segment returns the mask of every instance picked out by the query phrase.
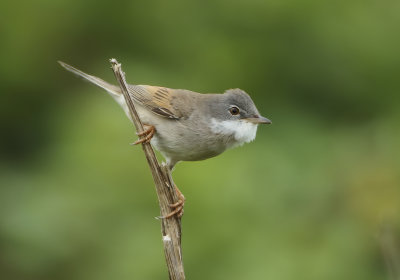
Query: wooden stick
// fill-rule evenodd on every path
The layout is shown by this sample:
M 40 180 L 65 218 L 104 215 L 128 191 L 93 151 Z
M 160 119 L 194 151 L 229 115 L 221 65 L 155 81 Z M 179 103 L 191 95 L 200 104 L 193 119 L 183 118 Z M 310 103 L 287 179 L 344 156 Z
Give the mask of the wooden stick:
M 174 280 L 183 280 L 185 279 L 181 248 L 181 219 L 175 215 L 173 217 L 165 219 L 161 218 L 161 227 L 164 250 L 167 265 L 169 274 L 169 279 Z M 164 163 L 160 166 L 150 143 L 144 142 L 142 146 L 154 180 L 160 208 L 160 213 L 161 217 L 166 217 L 171 211 L 170 204 L 174 204 L 178 199 L 175 188 L 169 168 Z M 116 59 L 111 59 L 110 62 L 116 78 L 119 84 L 130 112 L 131 118 L 138 134 L 139 133 L 143 132 L 143 126 L 136 110 L 132 99 L 129 94 L 128 87 L 125 79 L 125 75 L 122 70 L 121 66 Z

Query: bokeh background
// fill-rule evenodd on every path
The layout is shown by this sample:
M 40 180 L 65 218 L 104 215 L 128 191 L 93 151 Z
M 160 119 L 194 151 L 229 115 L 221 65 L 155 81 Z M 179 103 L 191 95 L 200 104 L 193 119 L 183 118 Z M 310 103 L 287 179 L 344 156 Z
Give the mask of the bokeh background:
M 253 97 L 261 113 L 273 121 L 273 125 L 260 127 L 256 141 L 207 161 L 179 164 L 174 173 L 175 181 L 187 198 L 183 223 L 183 251 L 187 279 L 364 279 L 399 279 L 400 165 L 400 78 L 400 2 L 395 0 L 369 1 L 270 0 L 156 1 L 7 0 L 0 3 L 1 144 L 0 154 L 0 279 L 38 279 L 167 279 L 162 247 L 157 200 L 150 173 L 140 148 L 127 145 L 136 138 L 132 126 L 116 103 L 102 90 L 80 80 L 61 68 L 55 61 L 61 60 L 112 82 L 114 78 L 107 59 L 115 57 L 122 63 L 129 82 L 195 90 L 201 92 L 220 92 L 236 86 L 245 90 Z

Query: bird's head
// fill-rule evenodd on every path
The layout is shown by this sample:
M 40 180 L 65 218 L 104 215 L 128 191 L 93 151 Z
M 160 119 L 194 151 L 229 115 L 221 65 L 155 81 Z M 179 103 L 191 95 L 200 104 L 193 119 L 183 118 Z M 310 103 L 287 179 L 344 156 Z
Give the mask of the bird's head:
M 251 141 L 255 139 L 258 124 L 271 124 L 270 120 L 260 115 L 251 97 L 245 92 L 239 89 L 230 89 L 221 95 L 217 95 L 217 97 L 210 106 L 211 121 L 210 126 L 213 132 L 230 136 L 233 136 L 238 145 Z

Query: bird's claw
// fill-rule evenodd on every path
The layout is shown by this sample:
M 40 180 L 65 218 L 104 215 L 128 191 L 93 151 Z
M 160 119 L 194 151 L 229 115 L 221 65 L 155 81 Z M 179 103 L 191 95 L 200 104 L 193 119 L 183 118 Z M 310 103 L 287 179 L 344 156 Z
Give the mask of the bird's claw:
M 174 210 L 170 212 L 170 213 L 160 218 L 166 219 L 171 218 L 171 217 L 176 215 L 179 219 L 180 218 L 183 216 L 184 212 L 185 197 L 183 195 L 177 187 L 175 186 L 178 197 L 178 201 L 175 203 L 169 204 L 169 207 L 173 208 Z
M 137 145 L 141 143 L 149 143 L 152 138 L 154 135 L 155 131 L 155 127 L 153 126 L 149 126 L 148 128 L 141 132 L 136 134 L 140 137 L 144 136 L 144 137 L 139 139 L 130 145 Z

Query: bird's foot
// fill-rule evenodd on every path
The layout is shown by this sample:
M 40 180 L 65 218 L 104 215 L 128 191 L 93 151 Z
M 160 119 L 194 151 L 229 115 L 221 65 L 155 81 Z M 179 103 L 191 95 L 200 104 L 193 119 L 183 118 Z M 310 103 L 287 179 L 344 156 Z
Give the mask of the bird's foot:
M 145 125 L 146 129 L 143 131 L 139 133 L 135 133 L 141 138 L 139 139 L 130 145 L 136 145 L 142 143 L 149 143 L 152 138 L 154 135 L 155 131 L 155 127 L 150 125 Z
M 184 212 L 185 197 L 184 196 L 180 190 L 175 185 L 175 189 L 178 196 L 178 200 L 176 203 L 170 204 L 168 205 L 174 210 L 165 216 L 161 217 L 165 219 L 172 217 L 176 215 L 179 219 L 180 218 L 183 216 Z

